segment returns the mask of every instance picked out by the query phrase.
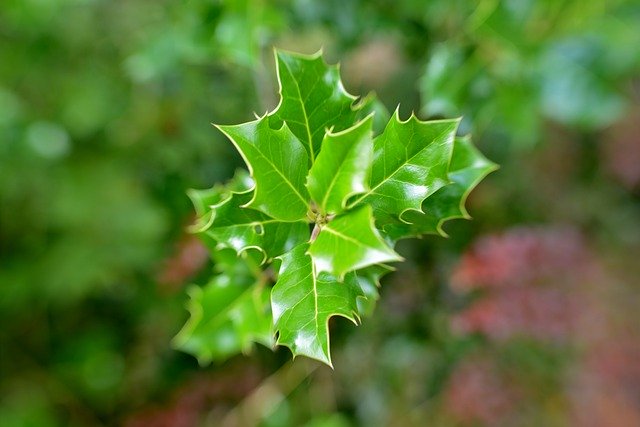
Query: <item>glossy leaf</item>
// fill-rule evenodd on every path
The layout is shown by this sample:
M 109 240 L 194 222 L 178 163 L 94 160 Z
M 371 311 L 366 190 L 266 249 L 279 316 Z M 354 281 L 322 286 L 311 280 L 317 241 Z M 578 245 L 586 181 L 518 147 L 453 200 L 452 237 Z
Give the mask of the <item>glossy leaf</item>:
M 342 280 L 346 273 L 372 265 L 387 262 L 403 260 L 383 239 L 374 226 L 371 206 L 363 206 L 338 217 L 323 226 L 315 241 L 309 246 L 309 253 L 312 257 L 317 272 L 329 272 Z
M 188 190 L 187 194 L 191 201 L 196 212 L 196 219 L 190 230 L 195 233 L 206 230 L 210 225 L 213 219 L 213 215 L 211 210 L 211 206 L 219 202 L 223 199 L 225 191 L 224 187 L 220 186 L 211 187 L 213 188 L 200 190 L 192 189 Z
M 373 114 L 366 118 L 349 129 L 336 133 L 327 132 L 322 145 L 322 149 L 309 173 L 307 187 L 312 198 L 317 204 L 322 212 L 326 214 L 337 214 L 344 210 L 349 197 L 362 193 L 367 190 L 373 152 L 372 131 Z
M 259 250 L 263 255 L 263 262 L 290 250 L 295 246 L 308 240 L 309 236 L 309 227 L 307 223 L 302 221 L 292 222 L 285 222 L 276 220 L 261 212 L 250 208 L 241 207 L 251 202 L 252 192 L 233 193 L 224 201 L 212 207 L 212 218 L 209 228 L 204 232 L 223 246 L 232 248 L 239 254 L 249 249 Z
M 447 185 L 425 200 L 422 206 L 422 212 L 409 212 L 406 219 L 411 223 L 397 222 L 386 226 L 385 230 L 389 236 L 395 239 L 419 236 L 423 234 L 439 234 L 447 236 L 441 226 L 448 220 L 459 218 L 469 219 L 470 217 L 465 207 L 465 203 L 468 195 L 485 176 L 497 169 L 497 165 L 485 158 L 472 144 L 470 138 L 456 138 L 450 168 L 449 177 L 451 184 Z
M 218 127 L 234 144 L 244 159 L 255 182 L 253 197 L 246 206 L 262 211 L 273 218 L 285 221 L 295 221 L 305 218 L 309 207 L 309 196 L 305 186 L 305 182 L 308 171 L 308 159 L 307 154 L 300 142 L 291 132 L 285 123 L 278 130 L 270 128 L 267 117 L 264 117 L 254 121 L 239 125 Z
M 373 208 L 377 224 L 381 226 L 403 216 L 409 210 L 420 211 L 423 200 L 448 183 L 448 169 L 453 143 L 459 120 L 420 121 L 413 115 L 406 121 L 400 121 L 397 110 L 382 134 L 374 140 L 374 158 L 369 190 L 354 200 L 353 204 L 370 204 Z
M 272 290 L 271 299 L 274 325 L 278 335 L 277 344 L 289 347 L 294 356 L 303 355 L 331 365 L 328 320 L 334 316 L 344 317 L 357 324 L 358 319 L 357 299 L 362 293 L 354 274 L 347 275 L 342 283 L 328 273 L 316 273 L 311 258 L 307 253 L 308 244 L 303 244 L 280 257 L 282 261 L 279 271 L 278 280 Z
M 355 108 L 357 111 L 356 119 L 361 120 L 370 115 L 373 114 L 374 117 L 373 126 L 374 135 L 381 134 L 384 130 L 391 117 L 390 113 L 384 104 L 376 97 L 375 93 L 371 92 L 359 100 Z
M 273 346 L 272 321 L 269 304 L 269 290 L 263 286 L 253 283 L 253 278 L 247 274 L 223 274 L 216 276 L 204 287 L 192 286 L 187 290 L 190 298 L 187 307 L 191 316 L 179 334 L 174 338 L 173 346 L 196 356 L 202 365 L 215 360 L 221 360 L 241 351 L 246 353 L 251 350 L 253 343 L 260 343 L 269 347 Z
M 379 295 L 380 279 L 385 275 L 394 270 L 393 268 L 383 264 L 375 265 L 356 271 L 356 278 L 363 294 L 357 301 L 359 317 L 371 316 L 379 299 Z
M 212 206 L 221 202 L 230 195 L 231 191 L 243 192 L 252 188 L 254 184 L 252 180 L 246 171 L 239 169 L 231 180 L 224 186 L 218 184 L 209 189 L 199 190 L 191 189 L 186 192 L 193 204 L 196 212 L 196 222 L 189 228 L 193 233 L 204 231 L 210 226 L 213 219 L 213 213 L 211 209 Z
M 356 111 L 352 106 L 356 98 L 346 92 L 340 79 L 339 66 L 329 66 L 324 62 L 321 51 L 313 55 L 303 55 L 280 51 L 276 51 L 277 72 L 280 88 L 280 103 L 274 112 L 270 114 L 273 121 L 272 125 L 279 126 L 282 121 L 286 122 L 293 133 L 302 143 L 309 154 L 311 164 L 313 164 L 320 150 L 321 143 L 324 137 L 326 129 L 340 131 L 351 127 L 356 120 Z

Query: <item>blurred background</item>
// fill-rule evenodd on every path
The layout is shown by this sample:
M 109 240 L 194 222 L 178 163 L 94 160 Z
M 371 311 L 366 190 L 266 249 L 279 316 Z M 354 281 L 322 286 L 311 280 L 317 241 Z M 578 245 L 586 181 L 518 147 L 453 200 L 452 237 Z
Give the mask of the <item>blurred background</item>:
M 414 426 L 640 426 L 640 3 L 636 0 L 279 0 L 1 0 L 0 5 L 0 425 L 5 426 Z M 345 87 L 355 95 L 375 91 L 391 111 L 399 104 L 403 118 L 414 109 L 421 118 L 464 116 L 462 128 L 501 169 L 483 182 L 468 201 L 474 221 L 454 221 L 445 227 L 451 236 L 401 242 L 398 250 L 408 260 L 383 281 L 379 307 L 359 328 L 339 319 L 332 324 L 333 370 L 299 358 L 291 365 L 289 350 L 258 348 L 251 354 L 200 368 L 194 358 L 171 349 L 170 342 L 187 318 L 185 285 L 204 282 L 213 268 L 206 252 L 184 229 L 194 217 L 185 189 L 208 187 L 227 178 L 243 163 L 232 147 L 209 123 L 241 123 L 277 104 L 273 46 L 310 53 L 322 47 L 331 62 L 341 62 Z

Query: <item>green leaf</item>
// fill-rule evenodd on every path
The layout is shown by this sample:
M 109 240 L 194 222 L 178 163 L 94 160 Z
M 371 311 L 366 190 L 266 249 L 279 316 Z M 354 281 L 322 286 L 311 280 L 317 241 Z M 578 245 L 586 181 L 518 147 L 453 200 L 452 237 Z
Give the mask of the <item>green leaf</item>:
M 190 228 L 191 232 L 196 233 L 206 230 L 211 224 L 213 217 L 211 206 L 219 203 L 229 196 L 229 191 L 243 192 L 252 188 L 254 184 L 252 180 L 246 171 L 239 169 L 231 180 L 226 186 L 216 185 L 209 189 L 199 190 L 191 189 L 186 192 L 193 204 L 196 212 L 196 221 Z
M 278 130 L 270 128 L 267 118 L 263 117 L 257 120 L 240 125 L 230 126 L 217 126 L 234 144 L 244 159 L 255 182 L 253 197 L 246 206 L 262 211 L 273 218 L 285 221 L 295 221 L 305 218 L 309 208 L 309 197 L 305 184 L 306 177 L 309 170 L 307 153 L 302 145 L 289 129 L 286 123 Z
M 199 217 L 195 229 L 211 251 L 219 274 L 204 288 L 191 288 L 191 318 L 176 340 L 176 345 L 206 361 L 249 349 L 254 341 L 269 345 L 275 333 L 279 344 L 290 347 L 294 356 L 303 355 L 331 364 L 328 323 L 332 316 L 342 316 L 354 321 L 371 314 L 377 302 L 380 277 L 393 269 L 383 263 L 403 260 L 391 247 L 398 239 L 438 231 L 443 234 L 442 223 L 451 218 L 468 217 L 463 203 L 471 189 L 496 166 L 477 152 L 468 139 L 455 139 L 459 120 L 419 121 L 414 115 L 402 122 L 397 110 L 392 118 L 372 93 L 358 102 L 342 88 L 337 66 L 326 66 L 319 54 L 309 56 L 276 52 L 281 100 L 275 110 L 254 121 L 236 126 L 218 126 L 239 150 L 251 174 L 225 186 L 190 194 Z M 271 291 L 271 310 L 265 307 L 268 284 L 274 276 L 265 261 L 282 260 L 276 282 Z M 315 227 L 310 236 L 309 222 Z
M 323 140 L 322 149 L 310 171 L 307 182 L 307 187 L 312 198 L 318 205 L 324 214 L 337 214 L 344 210 L 349 197 L 365 192 L 367 188 L 373 154 L 372 131 L 373 114 L 365 119 L 348 129 L 337 133 L 328 132 Z
M 269 290 L 261 285 L 253 283 L 253 279 L 248 275 L 232 275 L 222 274 L 214 277 L 205 287 L 191 286 L 188 290 L 189 300 L 187 307 L 191 315 L 188 321 L 173 341 L 173 345 L 181 350 L 196 356 L 201 364 L 209 363 L 213 360 L 221 360 L 241 351 L 246 353 L 251 350 L 253 343 L 260 343 L 269 347 L 273 347 L 272 319 L 269 308 Z
M 221 186 L 217 185 L 211 188 L 202 190 L 188 189 L 187 194 L 191 201 L 196 212 L 196 219 L 193 225 L 190 226 L 189 230 L 194 233 L 201 232 L 209 227 L 213 218 L 211 207 L 213 205 L 220 202 L 224 197 L 225 189 Z
M 422 206 L 422 212 L 411 212 L 407 214 L 406 218 L 409 223 L 404 223 L 400 221 L 385 226 L 385 231 L 391 238 L 396 239 L 419 236 L 423 234 L 439 234 L 447 236 L 442 227 L 445 222 L 452 219 L 461 218 L 469 219 L 470 217 L 465 207 L 466 199 L 470 193 L 484 177 L 498 168 L 496 164 L 486 159 L 472 144 L 469 137 L 456 138 L 450 168 L 449 177 L 451 184 L 447 185 L 425 200 Z
M 271 289 L 264 286 L 264 284 L 255 284 L 252 289 L 247 290 L 238 300 L 234 308 L 228 312 L 235 330 L 241 344 L 241 351 L 244 353 L 251 351 L 253 342 L 258 343 L 270 348 L 275 347 L 275 342 L 273 328 L 273 321 L 270 308 L 270 294 Z
M 397 110 L 381 135 L 374 140 L 374 157 L 369 190 L 354 200 L 352 204 L 369 203 L 373 208 L 377 226 L 381 226 L 403 216 L 409 210 L 420 211 L 423 200 L 448 183 L 449 179 L 447 175 L 455 134 L 459 123 L 458 119 L 450 120 L 420 121 L 413 114 L 408 120 L 401 122 Z
M 275 125 L 285 121 L 293 133 L 303 144 L 309 155 L 310 163 L 314 163 L 319 151 L 326 129 L 330 128 L 337 132 L 351 127 L 356 120 L 356 112 L 352 105 L 356 98 L 346 92 L 340 79 L 338 66 L 329 66 L 322 60 L 322 51 L 310 56 L 285 52 L 277 50 L 276 55 L 277 72 L 279 81 L 281 98 L 280 103 L 274 112 L 270 114 Z
M 375 93 L 371 92 L 359 100 L 354 108 L 357 110 L 356 120 L 361 120 L 372 114 L 374 115 L 373 130 L 375 135 L 382 133 L 387 124 L 390 120 L 391 116 L 388 110 L 382 102 L 378 100 Z
M 230 197 L 218 204 L 212 206 L 212 217 L 209 228 L 204 232 L 225 247 L 232 248 L 239 254 L 249 249 L 259 250 L 263 256 L 262 263 L 267 260 L 286 252 L 309 239 L 309 225 L 304 221 L 286 222 L 276 220 L 261 212 L 250 208 L 242 207 L 248 204 L 253 196 L 251 192 L 231 193 Z
M 353 274 L 347 275 L 342 283 L 327 273 L 316 274 L 311 258 L 307 253 L 308 244 L 302 244 L 280 257 L 282 261 L 279 271 L 278 280 L 272 290 L 271 299 L 274 324 L 278 335 L 277 344 L 289 347 L 294 356 L 303 355 L 323 362 L 331 366 L 328 320 L 334 316 L 342 316 L 357 324 L 358 318 L 357 299 L 362 293 Z
M 379 299 L 380 278 L 390 272 L 395 270 L 391 267 L 381 264 L 379 265 L 374 265 L 355 272 L 358 284 L 362 291 L 363 295 L 357 300 L 358 310 L 360 317 L 371 316 Z
M 365 205 L 337 217 L 323 226 L 315 241 L 308 248 L 317 272 L 327 271 L 342 280 L 347 272 L 363 268 L 375 264 L 394 261 L 401 261 L 402 259 L 392 248 L 388 246 L 374 226 L 374 222 L 371 207 Z

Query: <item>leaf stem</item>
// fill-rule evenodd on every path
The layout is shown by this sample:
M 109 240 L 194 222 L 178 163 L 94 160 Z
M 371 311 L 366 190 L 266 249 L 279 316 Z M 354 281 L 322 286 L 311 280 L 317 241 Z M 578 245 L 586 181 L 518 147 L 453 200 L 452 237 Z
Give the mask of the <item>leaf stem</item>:
M 318 223 L 316 223 L 312 231 L 311 237 L 310 238 L 310 242 L 314 242 L 318 236 L 321 230 L 322 229 L 320 224 Z

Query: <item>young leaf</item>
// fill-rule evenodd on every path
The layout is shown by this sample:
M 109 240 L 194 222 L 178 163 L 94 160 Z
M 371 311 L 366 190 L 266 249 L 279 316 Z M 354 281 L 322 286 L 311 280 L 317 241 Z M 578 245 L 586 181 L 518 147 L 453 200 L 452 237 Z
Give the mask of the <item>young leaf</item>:
M 277 73 L 280 86 L 281 101 L 275 111 L 270 114 L 275 124 L 279 125 L 282 121 L 286 122 L 293 133 L 303 144 L 309 155 L 310 163 L 314 164 L 327 128 L 332 128 L 337 132 L 351 127 L 356 120 L 356 111 L 351 107 L 356 98 L 346 92 L 340 79 L 339 66 L 329 66 L 322 60 L 322 51 L 310 56 L 285 52 L 277 50 L 276 55 Z
M 276 283 L 272 290 L 271 299 L 274 325 L 278 335 L 277 344 L 289 347 L 294 356 L 303 355 L 323 362 L 331 366 L 331 362 L 328 323 L 329 319 L 334 316 L 342 316 L 357 324 L 358 318 L 357 299 L 362 293 L 353 274 L 347 275 L 342 283 L 337 282 L 335 278 L 326 273 L 316 274 L 311 258 L 307 253 L 308 244 L 302 244 L 280 257 L 282 261 Z
M 469 137 L 456 138 L 450 168 L 449 177 L 451 184 L 447 185 L 425 200 L 422 206 L 422 212 L 408 212 L 406 218 L 409 223 L 399 221 L 385 226 L 385 231 L 391 238 L 396 239 L 419 236 L 423 234 L 439 234 L 447 236 L 442 227 L 445 222 L 452 219 L 461 218 L 469 219 L 470 217 L 465 207 L 466 198 L 479 182 L 490 173 L 497 169 L 497 165 L 484 157 L 472 144 Z
M 454 140 L 459 120 L 420 121 L 414 116 L 403 122 L 399 118 L 397 110 L 382 134 L 374 140 L 374 157 L 369 190 L 355 200 L 352 204 L 369 203 L 373 208 L 377 226 L 381 226 L 403 216 L 408 211 L 413 210 L 420 211 L 423 200 L 449 182 L 447 174 Z
M 252 284 L 249 276 L 230 276 L 223 274 L 214 277 L 204 288 L 193 286 L 188 289 L 190 300 L 187 306 L 191 316 L 186 324 L 172 342 L 175 347 L 196 356 L 202 365 L 215 360 L 221 360 L 241 351 L 248 352 L 255 341 L 269 347 L 273 347 L 272 320 L 269 310 L 269 291 L 265 287 Z
M 242 207 L 250 202 L 252 195 L 251 191 L 243 193 L 234 193 L 221 203 L 212 206 L 212 218 L 209 228 L 204 232 L 223 246 L 232 248 L 239 254 L 248 249 L 255 249 L 261 252 L 263 256 L 262 262 L 279 255 L 308 240 L 309 236 L 309 228 L 307 223 L 301 221 L 293 222 L 285 222 L 276 220 L 257 210 Z
M 315 241 L 308 248 L 317 272 L 327 271 L 342 280 L 347 272 L 363 268 L 375 264 L 394 261 L 401 261 L 402 259 L 392 248 L 388 246 L 374 226 L 374 222 L 371 207 L 366 205 L 350 211 L 334 219 L 323 226 Z
M 305 184 L 306 177 L 309 170 L 307 153 L 297 138 L 291 132 L 285 122 L 280 129 L 272 129 L 269 125 L 267 117 L 263 117 L 257 120 L 240 125 L 230 126 L 217 126 L 234 144 L 244 159 L 255 182 L 253 197 L 246 207 L 257 209 L 276 219 L 283 221 L 297 221 L 305 218 L 309 208 L 309 197 Z
M 307 182 L 307 187 L 312 198 L 318 205 L 324 214 L 337 214 L 343 211 L 349 197 L 362 193 L 367 190 L 373 152 L 372 131 L 373 114 L 361 121 L 351 128 L 337 133 L 327 132 L 322 144 L 322 149 L 310 171 Z

